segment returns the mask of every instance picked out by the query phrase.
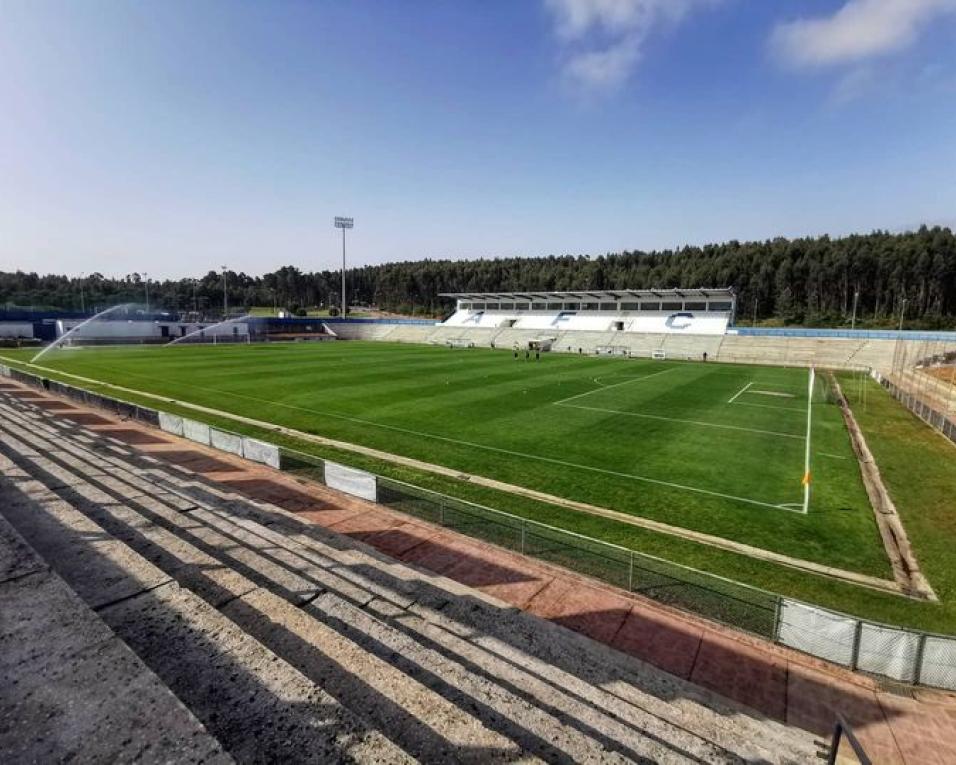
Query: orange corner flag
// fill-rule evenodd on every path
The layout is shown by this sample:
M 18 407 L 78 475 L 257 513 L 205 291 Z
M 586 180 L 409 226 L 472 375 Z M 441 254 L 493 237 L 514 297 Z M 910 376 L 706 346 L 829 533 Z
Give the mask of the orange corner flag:
M 810 484 L 811 482 L 811 475 L 810 471 L 806 471 L 803 477 L 802 481 L 802 485 L 806 486 Z

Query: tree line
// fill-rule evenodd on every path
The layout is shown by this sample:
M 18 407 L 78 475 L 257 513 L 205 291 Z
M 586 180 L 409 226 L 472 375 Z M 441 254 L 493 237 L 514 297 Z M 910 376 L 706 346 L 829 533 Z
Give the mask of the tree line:
M 856 301 L 857 326 L 891 326 L 904 314 L 907 327 L 952 328 L 956 319 L 956 238 L 950 228 L 925 227 L 906 233 L 875 232 L 838 238 L 828 236 L 727 243 L 649 252 L 630 251 L 593 257 L 579 255 L 469 260 L 419 260 L 356 268 L 346 271 L 350 303 L 409 315 L 440 316 L 454 308 L 452 302 L 439 296 L 440 292 L 545 290 L 552 291 L 732 286 L 738 294 L 738 324 L 756 322 L 792 325 L 847 326 Z M 293 266 L 286 266 L 262 276 L 210 271 L 202 277 L 149 282 L 149 298 L 151 307 L 212 313 L 223 310 L 223 282 L 230 311 L 257 306 L 293 308 L 339 306 L 340 271 L 305 272 Z M 0 305 L 77 310 L 99 308 L 124 302 L 145 303 L 147 285 L 138 273 L 114 280 L 95 273 L 81 278 L 18 272 L 0 272 Z

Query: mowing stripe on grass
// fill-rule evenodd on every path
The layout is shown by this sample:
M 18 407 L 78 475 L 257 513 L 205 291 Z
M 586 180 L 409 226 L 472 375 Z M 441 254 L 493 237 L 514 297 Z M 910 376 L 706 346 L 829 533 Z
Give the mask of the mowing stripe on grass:
M 493 452 L 606 475 L 610 475 L 636 481 L 770 509 L 792 511 L 787 505 L 772 503 L 644 476 L 606 469 L 502 448 L 381 423 L 341 414 L 337 414 L 249 395 L 200 386 L 192 385 L 192 389 L 254 401 L 258 403 L 296 410 L 416 436 Z M 54 369 L 28 363 L 32 367 L 148 397 L 201 409 L 205 408 L 167 397 L 80 376 Z M 661 374 L 673 368 L 653 374 Z
M 198 388 L 207 391 L 246 399 L 257 402 L 329 417 L 416 436 L 522 458 L 624 478 L 637 481 L 706 495 L 767 508 L 791 510 L 787 505 L 771 503 L 649 477 L 581 464 L 544 456 L 511 450 L 456 438 L 385 424 L 341 414 L 328 412 L 253 396 L 206 388 Z M 803 437 L 784 434 L 774 434 L 795 438 Z M 574 408 L 576 405 L 564 405 Z M 734 427 L 732 426 L 714 426 L 718 427 Z
M 604 386 L 554 402 L 554 404 L 563 404 L 566 402 L 575 400 L 598 392 L 602 392 L 613 388 L 652 378 L 675 370 L 681 367 L 674 366 L 651 374 L 632 378 L 619 383 Z
M 692 420 L 633 412 L 557 402 L 556 404 L 564 407 L 615 414 L 640 418 L 674 422 L 698 426 L 746 432 L 800 440 L 804 440 L 805 436 L 750 428 L 741 426 L 735 426 Z
M 479 476 L 467 476 L 466 480 L 472 480 L 479 485 L 613 520 L 725 550 L 810 573 L 840 580 L 896 595 L 905 595 L 897 582 L 876 577 L 786 555 L 732 540 L 580 502 Z M 450 469 L 370 448 L 326 438 L 236 414 L 162 396 L 24 362 L 14 362 L 57 373 L 63 376 L 152 399 L 178 404 L 182 407 L 233 420 L 318 443 L 442 475 L 462 478 Z

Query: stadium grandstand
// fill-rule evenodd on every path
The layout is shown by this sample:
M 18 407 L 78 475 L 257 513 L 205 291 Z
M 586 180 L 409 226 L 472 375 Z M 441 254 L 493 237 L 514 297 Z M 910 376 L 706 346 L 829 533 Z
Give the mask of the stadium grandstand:
M 610 291 L 497 293 L 443 293 L 442 297 L 456 299 L 456 311 L 443 324 L 467 328 L 507 328 L 549 331 L 592 331 L 723 335 L 733 320 L 737 300 L 732 289 L 717 289 L 626 290 Z
M 709 358 L 714 356 L 735 315 L 736 297 L 731 288 L 697 288 L 693 289 L 603 290 L 569 292 L 443 293 L 442 297 L 455 299 L 456 309 L 429 338 L 430 342 L 466 347 L 478 345 L 500 347 L 517 345 L 523 348 L 569 352 L 664 358 Z

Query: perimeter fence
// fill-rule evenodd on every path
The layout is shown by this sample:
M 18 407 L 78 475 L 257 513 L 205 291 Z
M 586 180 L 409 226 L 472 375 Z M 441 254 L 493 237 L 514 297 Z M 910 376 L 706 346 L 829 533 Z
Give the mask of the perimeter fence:
M 919 386 L 913 385 L 902 386 L 896 381 L 878 373 L 874 373 L 874 377 L 888 392 L 895 399 L 914 414 L 956 444 L 956 417 L 943 409 L 947 408 L 937 401 L 932 403 L 926 400 L 920 393 Z
M 647 554 L 417 486 L 348 467 L 309 454 L 279 446 L 280 469 L 317 480 L 427 522 L 578 573 L 663 604 L 678 608 L 846 667 L 914 685 L 926 685 L 956 690 L 956 637 L 930 633 L 873 622 L 809 604 Z

